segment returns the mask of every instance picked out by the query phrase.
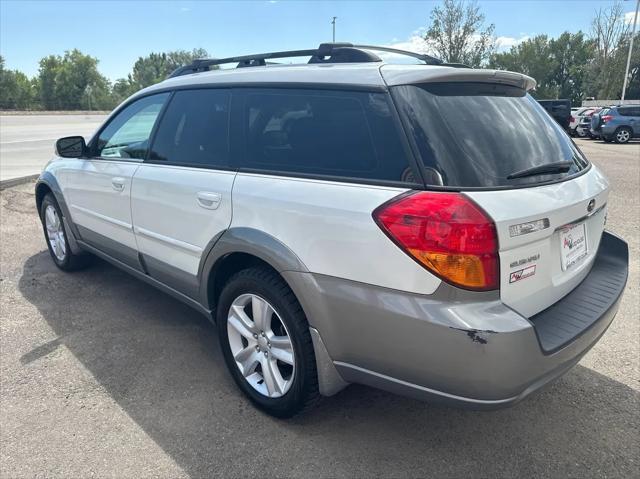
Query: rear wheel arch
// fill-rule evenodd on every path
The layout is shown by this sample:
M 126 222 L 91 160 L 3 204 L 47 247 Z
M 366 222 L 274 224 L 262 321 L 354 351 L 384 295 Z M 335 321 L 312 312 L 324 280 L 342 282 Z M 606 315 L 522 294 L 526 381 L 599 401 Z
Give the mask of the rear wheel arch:
M 200 270 L 201 283 L 200 288 L 200 296 L 205 307 L 210 310 L 214 310 L 219 296 L 226 281 L 237 272 L 251 267 L 262 266 L 272 270 L 288 284 L 280 272 L 287 271 L 297 271 L 308 272 L 307 268 L 293 251 L 276 238 L 264 232 L 251 228 L 240 227 L 226 230 L 215 243 L 207 255 L 203 258 Z
M 228 280 L 237 273 L 243 270 L 257 267 L 261 267 L 270 270 L 284 280 L 277 270 L 268 263 L 260 258 L 251 254 L 242 252 L 233 252 L 222 257 L 214 264 L 208 275 L 207 297 L 209 306 L 213 311 L 216 306 L 221 293 Z
M 616 143 L 626 143 L 630 141 L 633 136 L 633 129 L 627 126 L 621 126 L 616 129 L 614 133 L 613 138 Z M 628 134 L 624 138 L 620 138 L 619 136 L 621 132 L 625 132 Z

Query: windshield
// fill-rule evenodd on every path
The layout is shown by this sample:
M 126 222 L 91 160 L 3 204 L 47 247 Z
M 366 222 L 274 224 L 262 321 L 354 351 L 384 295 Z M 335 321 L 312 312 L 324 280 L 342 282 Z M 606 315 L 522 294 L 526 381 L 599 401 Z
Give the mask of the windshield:
M 394 87 L 394 95 L 409 131 L 414 139 L 423 163 L 427 183 L 431 185 L 458 187 L 494 187 L 519 186 L 559 180 L 575 174 L 587 166 L 588 162 L 562 129 L 533 98 L 520 88 L 504 85 L 480 83 L 433 83 Z M 557 171 L 543 168 L 534 170 L 545 173 L 514 178 L 512 174 L 545 165 L 570 161 L 570 167 Z

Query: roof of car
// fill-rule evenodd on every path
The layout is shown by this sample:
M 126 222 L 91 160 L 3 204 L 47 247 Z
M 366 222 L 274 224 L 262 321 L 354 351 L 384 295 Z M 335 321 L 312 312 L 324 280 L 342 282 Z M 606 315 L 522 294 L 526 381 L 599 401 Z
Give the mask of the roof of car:
M 384 83 L 379 71 L 380 63 L 344 63 L 342 64 L 303 64 L 258 66 L 246 68 L 236 68 L 213 70 L 170 78 L 155 86 L 159 87 L 216 84 L 298 83 L 337 84 L 347 84 L 377 87 L 383 87 Z
M 397 85 L 439 81 L 474 81 L 511 84 L 529 90 L 535 86 L 535 80 L 525 75 L 512 72 L 483 69 L 459 68 L 448 66 L 412 64 L 389 64 L 382 62 L 369 63 L 302 64 L 286 65 L 271 65 L 246 68 L 220 69 L 173 77 L 143 90 L 140 93 L 171 88 L 212 85 L 245 86 L 263 86 L 288 84 L 333 85 L 374 89 Z

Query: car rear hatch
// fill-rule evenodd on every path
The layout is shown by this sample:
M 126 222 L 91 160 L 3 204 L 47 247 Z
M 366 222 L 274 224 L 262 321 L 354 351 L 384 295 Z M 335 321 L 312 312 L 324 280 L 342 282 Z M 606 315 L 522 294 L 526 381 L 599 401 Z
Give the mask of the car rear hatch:
M 433 190 L 454 190 L 471 199 L 495 221 L 499 247 L 500 293 L 503 302 L 526 317 L 530 317 L 554 304 L 577 286 L 589 272 L 599 245 L 605 223 L 608 183 L 599 171 L 590 164 L 567 135 L 537 102 L 525 93 L 526 83 L 491 81 L 490 73 L 480 82 L 477 74 L 466 81 L 458 79 L 448 83 L 445 78 L 416 81 L 409 85 L 393 85 L 391 90 L 414 149 L 420 159 L 427 188 Z
M 587 275 L 597 252 L 604 227 L 608 192 L 607 180 L 593 167 L 585 175 L 552 185 L 514 190 L 484 192 L 478 191 L 466 193 L 494 219 L 499 239 L 500 273 L 500 292 L 503 302 L 525 316 L 530 317 L 552 305 L 576 287 Z
M 602 127 L 602 117 L 608 113 L 608 109 L 604 109 L 594 114 L 591 118 L 591 129 L 596 132 L 600 132 Z

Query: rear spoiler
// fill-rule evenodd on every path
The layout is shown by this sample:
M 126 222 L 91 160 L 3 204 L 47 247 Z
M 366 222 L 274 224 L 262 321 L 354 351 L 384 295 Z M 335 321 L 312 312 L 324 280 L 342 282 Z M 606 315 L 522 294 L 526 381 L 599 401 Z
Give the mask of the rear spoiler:
M 385 65 L 381 67 L 382 75 L 387 85 L 391 86 L 435 82 L 472 82 L 505 84 L 521 88 L 527 91 L 534 89 L 536 86 L 536 80 L 526 75 L 514 72 L 500 70 L 480 69 L 464 69 L 433 66 L 427 69 L 420 65 L 408 69 L 406 64 L 399 68 L 397 65 Z

